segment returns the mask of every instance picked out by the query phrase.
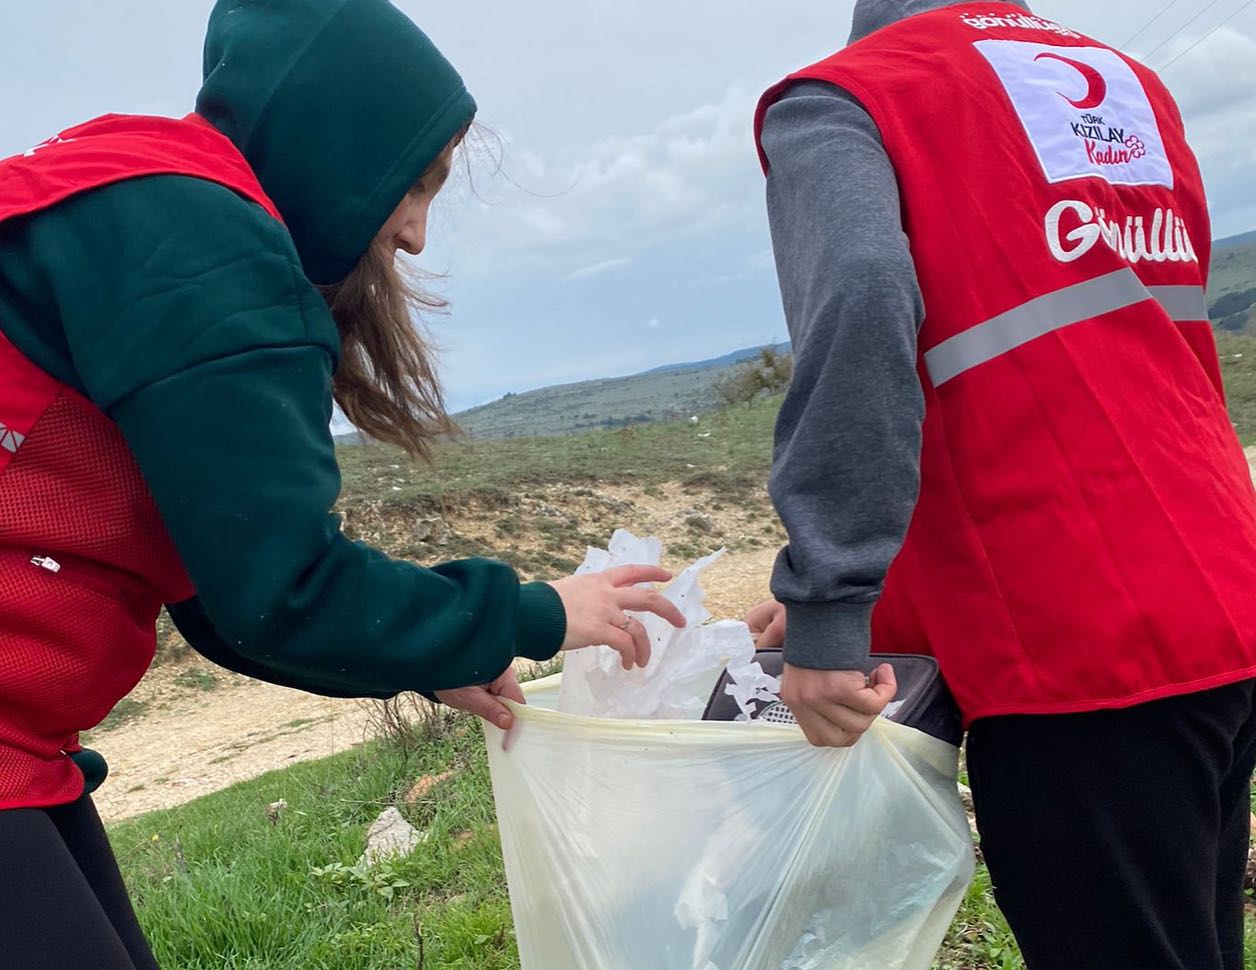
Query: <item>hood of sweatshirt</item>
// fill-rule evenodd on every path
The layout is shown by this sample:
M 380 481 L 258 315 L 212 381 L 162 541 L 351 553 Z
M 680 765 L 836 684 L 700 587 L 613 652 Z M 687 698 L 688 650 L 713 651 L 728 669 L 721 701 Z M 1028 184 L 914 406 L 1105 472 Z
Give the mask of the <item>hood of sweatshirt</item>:
M 204 84 L 197 98 L 197 111 L 235 143 L 284 217 L 310 281 L 320 284 L 337 283 L 350 273 L 403 197 L 446 146 L 473 118 L 477 107 L 459 75 L 426 35 L 388 0 L 219 0 L 211 15 L 204 53 Z
M 855 7 L 850 42 L 853 43 L 881 29 L 906 18 L 961 2 L 971 2 L 971 0 L 857 0 Z M 1029 12 L 1029 5 L 1021 0 L 1002 0 L 1023 9 Z

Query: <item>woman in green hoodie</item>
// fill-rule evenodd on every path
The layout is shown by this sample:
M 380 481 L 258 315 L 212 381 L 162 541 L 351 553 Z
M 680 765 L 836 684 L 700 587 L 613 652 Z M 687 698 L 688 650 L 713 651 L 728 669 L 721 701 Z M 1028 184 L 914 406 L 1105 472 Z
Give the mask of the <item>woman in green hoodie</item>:
M 192 646 L 217 663 L 258 678 L 331 696 L 385 697 L 418 690 L 509 727 L 511 714 L 498 696 L 523 700 L 511 671 L 516 657 L 547 660 L 561 650 L 609 642 L 629 666 L 648 662 L 649 640 L 629 612 L 649 611 L 682 625 L 676 610 L 646 585 L 669 576 L 643 567 L 546 583 L 523 583 L 505 563 L 476 559 L 423 569 L 344 538 L 332 509 L 341 485 L 329 425 L 333 402 L 365 433 L 426 459 L 432 441 L 451 431 L 427 351 L 410 314 L 424 303 L 394 269 L 395 253 L 423 250 L 429 206 L 476 111 L 460 77 L 422 33 L 386 0 L 219 0 L 211 17 L 197 114 L 181 121 L 110 116 L 74 129 L 0 165 L 0 874 L 0 970 L 154 968 L 88 793 L 103 778 L 104 761 L 78 748 L 77 733 L 96 724 L 141 676 L 153 653 L 153 623 L 162 601 Z

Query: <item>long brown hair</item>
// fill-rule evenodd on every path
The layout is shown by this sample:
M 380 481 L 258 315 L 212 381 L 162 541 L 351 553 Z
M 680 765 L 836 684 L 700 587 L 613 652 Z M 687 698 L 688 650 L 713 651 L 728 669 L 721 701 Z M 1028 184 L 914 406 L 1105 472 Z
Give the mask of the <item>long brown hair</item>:
M 320 288 L 338 326 L 341 342 L 341 359 L 333 381 L 334 399 L 348 420 L 368 437 L 398 446 L 415 458 L 431 462 L 433 441 L 456 434 L 457 427 L 447 412 L 443 391 L 435 371 L 436 351 L 422 328 L 421 314 L 444 310 L 447 302 L 423 290 L 416 271 L 400 268 L 394 257 L 373 244 L 348 277 L 338 284 Z M 453 153 L 464 135 L 459 134 L 421 177 L 416 188 L 439 187 L 450 170 Z

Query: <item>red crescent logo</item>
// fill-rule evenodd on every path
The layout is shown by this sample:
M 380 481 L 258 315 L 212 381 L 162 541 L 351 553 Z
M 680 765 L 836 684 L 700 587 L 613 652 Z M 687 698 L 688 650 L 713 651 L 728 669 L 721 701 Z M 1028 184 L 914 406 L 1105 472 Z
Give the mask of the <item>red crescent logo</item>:
M 1085 78 L 1088 84 L 1088 89 L 1085 97 L 1081 100 L 1074 100 L 1061 93 L 1062 97 L 1077 109 L 1082 110 L 1089 110 L 1099 107 L 1107 98 L 1107 84 L 1101 73 L 1091 65 L 1064 57 L 1053 53 L 1045 52 L 1038 55 L 1034 61 L 1038 61 L 1047 58 L 1057 60 L 1074 68 Z

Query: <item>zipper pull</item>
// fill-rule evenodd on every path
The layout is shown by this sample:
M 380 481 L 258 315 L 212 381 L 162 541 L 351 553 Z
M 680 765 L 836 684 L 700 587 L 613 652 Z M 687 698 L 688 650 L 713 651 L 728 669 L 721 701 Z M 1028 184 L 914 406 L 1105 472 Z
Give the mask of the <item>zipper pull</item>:
M 31 564 L 42 568 L 53 573 L 59 573 L 62 567 L 60 563 L 50 557 L 44 557 L 36 556 L 31 559 Z

